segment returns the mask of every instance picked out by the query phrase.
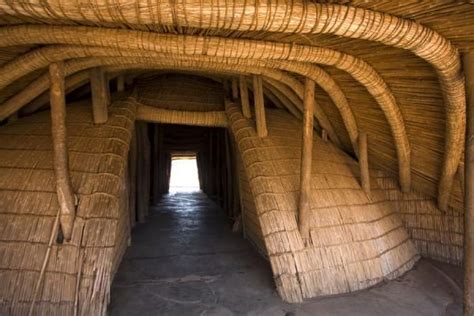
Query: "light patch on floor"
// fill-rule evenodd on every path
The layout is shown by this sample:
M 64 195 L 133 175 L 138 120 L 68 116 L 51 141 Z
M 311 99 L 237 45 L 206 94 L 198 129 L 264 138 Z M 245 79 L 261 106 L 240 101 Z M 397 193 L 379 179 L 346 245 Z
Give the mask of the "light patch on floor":
M 170 181 L 169 193 L 172 194 L 179 193 L 196 192 L 200 190 L 199 178 L 198 175 L 197 162 L 195 157 L 173 157 L 172 159 Z

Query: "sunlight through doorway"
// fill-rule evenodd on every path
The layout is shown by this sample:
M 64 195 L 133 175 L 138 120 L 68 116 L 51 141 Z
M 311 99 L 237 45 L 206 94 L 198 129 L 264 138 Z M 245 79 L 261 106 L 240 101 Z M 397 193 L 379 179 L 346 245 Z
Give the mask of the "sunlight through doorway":
M 184 156 L 176 154 L 172 156 L 170 181 L 169 192 L 170 194 L 200 191 L 200 188 L 198 172 L 196 156 L 194 155 L 188 155 Z

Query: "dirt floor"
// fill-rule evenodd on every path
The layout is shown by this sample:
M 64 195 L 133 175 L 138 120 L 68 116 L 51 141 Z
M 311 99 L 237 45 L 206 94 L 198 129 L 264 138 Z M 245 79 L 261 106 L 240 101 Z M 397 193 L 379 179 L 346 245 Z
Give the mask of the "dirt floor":
M 301 315 L 462 315 L 462 272 L 460 268 L 428 260 L 421 260 L 415 268 L 400 278 L 363 291 L 339 296 L 307 300 L 302 304 L 288 304 L 281 301 L 274 287 L 269 263 L 259 255 L 251 245 L 238 234 L 232 233 L 230 225 L 222 211 L 202 193 L 184 194 L 166 195 L 160 204 L 153 207 L 147 223 L 135 227 L 132 236 L 132 246 L 128 249 L 114 281 L 109 309 L 110 315 L 284 315 L 288 316 Z

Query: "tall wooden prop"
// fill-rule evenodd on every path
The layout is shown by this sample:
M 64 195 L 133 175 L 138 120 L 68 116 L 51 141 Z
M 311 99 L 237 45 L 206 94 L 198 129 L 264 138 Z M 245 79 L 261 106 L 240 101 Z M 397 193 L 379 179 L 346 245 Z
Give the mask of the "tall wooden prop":
M 66 241 L 71 239 L 76 210 L 75 209 L 76 204 L 75 197 L 72 187 L 70 178 L 69 167 L 67 143 L 66 116 L 66 110 L 64 84 L 64 66 L 63 62 L 52 63 L 49 67 L 49 75 L 51 84 L 50 89 L 51 119 L 53 148 L 54 169 L 56 181 L 56 189 L 60 210 L 60 222 L 63 235 Z
M 137 208 L 136 210 L 137 202 L 136 204 L 137 198 L 137 146 L 136 135 L 136 131 L 134 128 L 132 135 L 130 143 L 129 154 L 129 166 L 128 164 L 130 181 L 129 190 L 130 190 L 129 194 L 130 222 L 130 227 L 134 227 L 136 223 L 137 217 Z
M 144 223 L 146 219 L 146 215 L 148 214 L 150 188 L 149 185 L 150 168 L 148 163 L 149 159 L 148 155 L 150 154 L 149 149 L 147 126 L 147 124 L 143 122 L 137 122 L 135 126 L 136 130 L 137 143 L 137 188 L 136 186 L 137 194 L 137 210 L 136 208 L 137 215 L 137 219 L 139 223 Z
M 310 198 L 311 194 L 311 180 L 312 160 L 313 138 L 313 122 L 315 83 L 313 80 L 306 78 L 305 82 L 304 105 L 303 128 L 301 159 L 300 182 L 300 192 L 298 208 L 298 226 L 303 240 L 307 241 L 309 237 Z
M 240 95 L 241 99 L 242 113 L 245 118 L 251 118 L 251 114 L 249 100 L 248 90 L 247 83 L 246 79 L 244 75 L 240 75 L 239 77 L 239 81 Z
M 110 102 L 108 88 L 108 81 L 105 75 L 105 73 L 102 67 L 95 67 L 90 70 L 91 91 L 92 95 L 92 99 L 93 119 L 95 124 L 102 124 L 108 121 L 108 106 Z
M 467 111 L 467 132 L 465 154 L 465 201 L 464 224 L 464 315 L 474 315 L 474 50 L 463 55 L 464 69 L 466 81 Z
M 359 163 L 361 179 L 361 186 L 365 193 L 369 195 L 371 190 L 370 181 L 369 167 L 368 160 L 368 146 L 367 133 L 360 131 L 358 140 L 359 154 Z
M 261 76 L 253 75 L 253 89 L 254 93 L 255 111 L 256 127 L 257 133 L 259 137 L 266 137 L 268 134 L 268 129 L 267 131 L 264 103 L 263 87 L 262 80 Z

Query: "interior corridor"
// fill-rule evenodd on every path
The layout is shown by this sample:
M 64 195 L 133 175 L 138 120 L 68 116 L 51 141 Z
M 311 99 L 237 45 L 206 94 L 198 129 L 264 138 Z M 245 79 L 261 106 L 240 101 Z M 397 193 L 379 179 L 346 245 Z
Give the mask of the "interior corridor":
M 189 315 L 212 314 L 220 315 L 245 314 L 252 311 L 259 314 L 272 307 L 283 304 L 274 288 L 270 266 L 240 234 L 232 233 L 230 225 L 223 211 L 202 192 L 165 195 L 161 202 L 150 209 L 150 215 L 146 223 L 137 227 L 132 233 L 132 245 L 127 251 L 121 264 L 113 285 L 110 311 L 111 315 Z
M 132 245 L 128 248 L 114 280 L 109 315 L 286 315 L 420 315 L 461 315 L 461 271 L 452 266 L 422 259 L 414 269 L 395 281 L 347 295 L 308 300 L 301 304 L 287 304 L 280 299 L 275 289 L 269 264 L 240 234 L 233 233 L 224 212 L 202 192 L 164 195 L 159 204 L 152 206 L 146 223 L 136 227 L 132 234 Z

